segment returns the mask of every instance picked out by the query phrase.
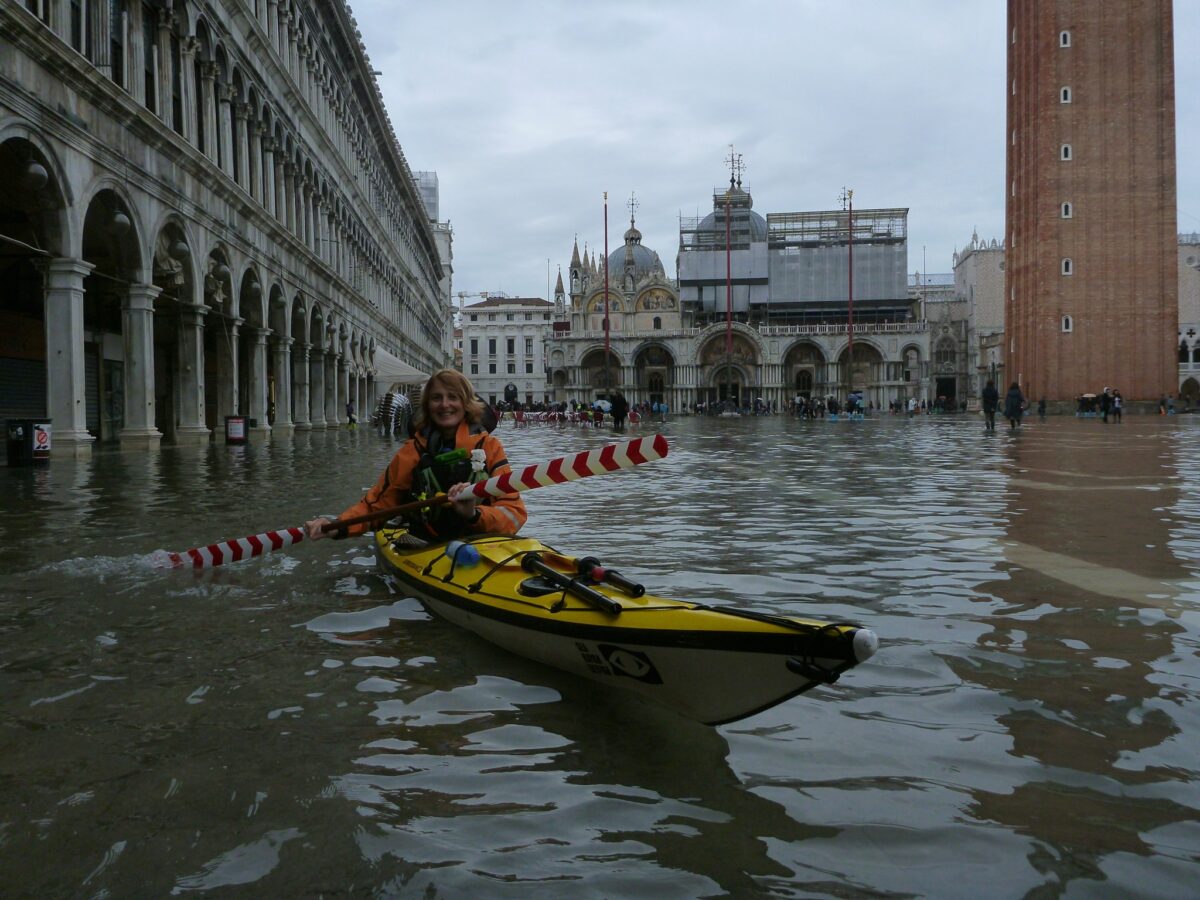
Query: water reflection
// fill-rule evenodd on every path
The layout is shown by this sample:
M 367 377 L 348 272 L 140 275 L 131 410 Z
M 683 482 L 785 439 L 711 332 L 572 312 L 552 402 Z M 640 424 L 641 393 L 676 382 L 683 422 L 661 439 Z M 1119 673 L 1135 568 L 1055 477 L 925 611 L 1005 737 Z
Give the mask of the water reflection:
M 326 542 L 203 573 L 150 571 L 148 554 L 279 528 L 346 506 L 380 470 L 396 446 L 366 431 L 304 434 L 281 444 L 165 450 L 159 457 L 105 452 L 38 470 L 1 470 L 0 704 L 5 772 L 0 803 L 0 877 L 14 895 L 129 896 L 249 891 L 258 896 L 392 894 L 555 896 L 857 895 L 984 896 L 1094 892 L 1183 896 L 1197 879 L 1197 739 L 1200 421 L 1128 418 L 1121 429 L 1067 419 L 1031 424 L 1021 435 L 988 434 L 969 416 L 813 424 L 780 418 L 670 421 L 671 456 L 655 465 L 528 494 L 532 532 L 565 550 L 590 552 L 661 593 L 750 608 L 863 620 L 884 638 L 881 653 L 840 682 L 733 725 L 712 730 L 511 656 L 429 615 L 376 572 L 364 541 Z M 602 445 L 608 431 L 532 428 L 502 433 L 512 459 L 524 463 Z

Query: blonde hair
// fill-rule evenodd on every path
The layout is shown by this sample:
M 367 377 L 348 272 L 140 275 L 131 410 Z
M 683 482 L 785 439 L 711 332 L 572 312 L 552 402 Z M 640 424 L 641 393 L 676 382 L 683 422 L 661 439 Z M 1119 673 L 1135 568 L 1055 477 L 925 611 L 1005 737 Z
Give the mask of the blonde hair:
M 422 391 L 419 408 L 415 422 L 417 429 L 423 429 L 432 419 L 429 397 L 436 382 L 440 384 L 446 391 L 455 395 L 462 401 L 466 420 L 471 425 L 478 424 L 482 419 L 484 408 L 468 378 L 459 371 L 447 368 L 435 372 L 427 381 Z

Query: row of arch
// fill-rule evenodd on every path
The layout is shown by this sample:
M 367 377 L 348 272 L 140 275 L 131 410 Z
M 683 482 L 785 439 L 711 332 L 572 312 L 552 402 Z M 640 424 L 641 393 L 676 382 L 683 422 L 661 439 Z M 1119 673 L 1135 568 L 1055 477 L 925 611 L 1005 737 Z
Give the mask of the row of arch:
M 214 164 L 276 220 L 370 300 L 403 321 L 408 332 L 428 330 L 425 319 L 410 308 L 409 298 L 417 289 L 385 251 L 359 213 L 364 201 L 382 220 L 406 265 L 426 284 L 435 285 L 439 279 L 436 248 L 406 164 L 401 160 L 391 174 L 366 130 L 365 100 L 343 85 L 351 75 L 333 67 L 299 7 L 295 3 L 254 0 L 249 5 L 264 42 L 307 105 L 315 127 L 310 130 L 332 142 L 332 152 L 315 154 L 301 137 L 294 115 L 280 115 L 281 101 L 261 74 L 272 67 L 250 62 L 229 31 L 199 4 L 188 2 L 165 4 L 124 0 L 80 0 L 79 25 L 59 19 L 64 4 L 32 1 L 26 4 L 47 25 Z M 326 171 L 321 159 L 342 161 L 349 171 L 335 174 Z M 363 183 L 366 198 L 347 196 L 341 185 Z
M 727 349 L 724 325 L 714 326 L 696 343 L 696 350 L 683 359 L 665 342 L 649 340 L 630 349 L 610 346 L 607 357 L 603 345 L 597 342 L 582 348 L 578 368 L 566 366 L 559 351 L 550 360 L 551 380 L 557 400 L 586 399 L 620 389 L 634 402 L 649 401 L 689 405 L 700 400 L 746 399 L 750 390 L 782 403 L 797 394 L 808 396 L 843 395 L 847 390 L 860 391 L 880 404 L 901 395 L 915 395 L 930 360 L 923 358 L 919 342 L 906 343 L 892 359 L 879 344 L 868 338 L 850 341 L 843 337 L 831 345 L 802 336 L 783 349 L 777 367 L 767 366 L 767 349 L 754 329 L 735 324 L 732 343 Z

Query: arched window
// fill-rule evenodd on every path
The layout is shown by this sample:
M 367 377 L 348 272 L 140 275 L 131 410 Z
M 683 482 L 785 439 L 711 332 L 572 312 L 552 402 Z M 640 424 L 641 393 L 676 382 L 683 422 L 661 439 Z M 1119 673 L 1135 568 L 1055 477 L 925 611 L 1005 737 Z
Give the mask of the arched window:
M 1071 161 L 1073 157 L 1072 145 L 1065 143 L 1061 145 L 1060 158 L 1063 161 Z
M 1063 258 L 1061 261 L 1061 275 L 1068 276 L 1073 274 L 1073 263 L 1071 258 Z
M 946 372 L 955 371 L 956 355 L 955 343 L 953 339 L 949 337 L 943 337 L 938 342 L 935 353 L 935 365 L 939 372 Z
M 1189 350 L 1186 339 L 1179 344 L 1178 362 L 1181 364 L 1185 364 L 1189 362 Z
M 1072 102 L 1072 89 L 1068 86 L 1063 86 L 1060 91 L 1060 102 L 1064 104 L 1068 104 Z
M 1059 44 L 1060 48 L 1067 48 L 1071 46 L 1071 33 L 1065 30 L 1060 32 L 1059 39 Z
M 662 326 L 662 322 L 661 317 L 655 316 L 653 319 L 653 330 L 661 330 Z
M 1193 350 L 1192 355 L 1192 362 L 1195 364 L 1200 364 L 1200 342 L 1197 342 Z
M 1070 202 L 1063 202 L 1061 205 L 1061 216 L 1065 219 L 1073 218 L 1073 210 Z
M 1069 315 L 1063 315 L 1061 321 L 1061 329 L 1063 333 L 1071 333 L 1073 330 L 1073 318 Z

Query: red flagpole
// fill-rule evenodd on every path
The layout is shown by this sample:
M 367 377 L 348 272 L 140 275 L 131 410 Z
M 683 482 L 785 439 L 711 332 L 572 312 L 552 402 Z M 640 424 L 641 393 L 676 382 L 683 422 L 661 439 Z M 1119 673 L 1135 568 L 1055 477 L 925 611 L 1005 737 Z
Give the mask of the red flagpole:
M 604 339 L 605 365 L 605 388 L 611 401 L 612 395 L 610 364 L 610 331 L 609 308 L 609 269 L 608 264 L 609 252 L 608 229 L 607 193 L 605 190 L 604 195 Z
M 852 191 L 847 191 L 848 209 L 848 342 L 849 370 L 847 392 L 853 391 L 853 338 L 854 334 L 853 309 L 853 214 Z

